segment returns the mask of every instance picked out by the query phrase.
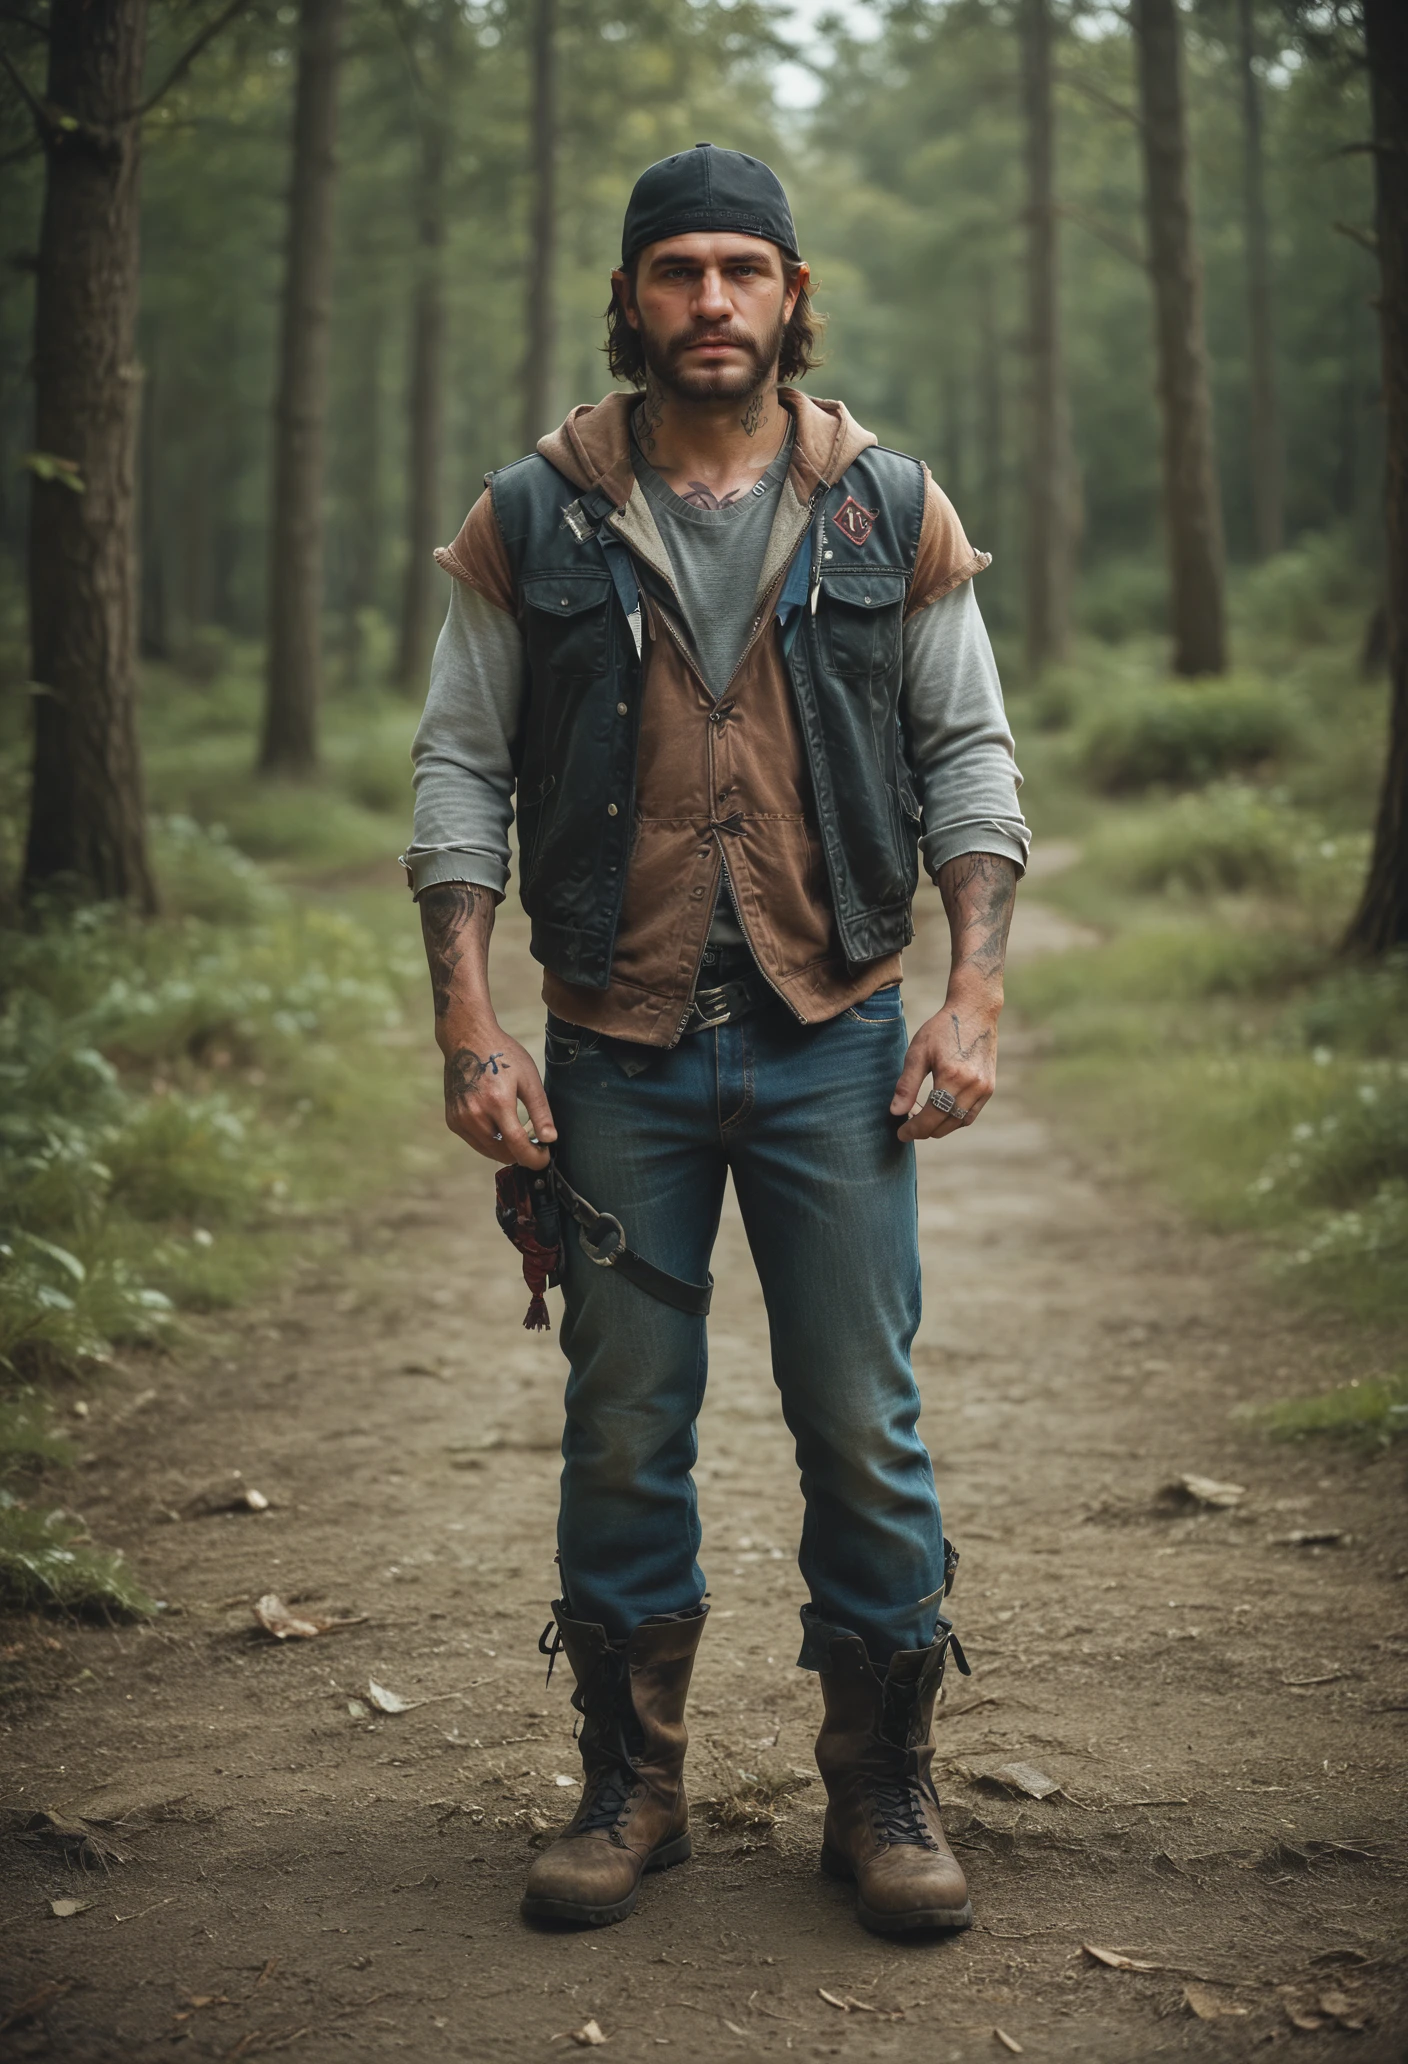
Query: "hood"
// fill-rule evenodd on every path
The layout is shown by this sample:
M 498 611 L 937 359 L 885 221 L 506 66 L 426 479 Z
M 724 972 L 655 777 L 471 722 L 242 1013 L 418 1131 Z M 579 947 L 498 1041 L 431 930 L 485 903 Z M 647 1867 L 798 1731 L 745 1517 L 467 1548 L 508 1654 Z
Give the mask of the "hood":
M 574 407 L 559 429 L 540 439 L 536 451 L 580 490 L 601 489 L 618 509 L 624 509 L 636 485 L 630 457 L 629 418 L 640 396 L 616 389 L 598 403 Z M 857 424 L 839 400 L 815 400 L 793 387 L 779 388 L 779 400 L 794 420 L 795 438 L 789 476 L 802 502 L 808 501 L 817 488 L 832 485 L 863 451 L 879 443 L 875 435 Z

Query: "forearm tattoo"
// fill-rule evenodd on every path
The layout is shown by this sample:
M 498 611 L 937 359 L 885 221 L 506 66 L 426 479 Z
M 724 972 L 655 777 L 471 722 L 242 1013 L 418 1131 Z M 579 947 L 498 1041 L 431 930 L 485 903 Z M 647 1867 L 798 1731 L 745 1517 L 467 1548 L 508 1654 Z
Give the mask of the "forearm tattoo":
M 433 885 L 422 893 L 419 904 L 423 938 L 430 972 L 436 1019 L 444 1018 L 450 1007 L 455 972 L 463 957 L 462 933 L 487 901 L 492 914 L 492 901 L 485 890 L 463 882 Z
M 486 1074 L 497 1075 L 500 1071 L 499 1064 L 506 1058 L 501 1050 L 482 1057 L 466 1046 L 461 1046 L 445 1059 L 445 1097 L 448 1104 L 458 1103 L 462 1098 L 472 1095 L 478 1089 Z
M 954 935 L 955 965 L 969 966 L 988 979 L 1002 974 L 1007 940 L 1015 898 L 1017 875 L 1015 864 L 1006 857 L 982 853 L 971 853 L 955 857 L 940 870 L 939 886 Z

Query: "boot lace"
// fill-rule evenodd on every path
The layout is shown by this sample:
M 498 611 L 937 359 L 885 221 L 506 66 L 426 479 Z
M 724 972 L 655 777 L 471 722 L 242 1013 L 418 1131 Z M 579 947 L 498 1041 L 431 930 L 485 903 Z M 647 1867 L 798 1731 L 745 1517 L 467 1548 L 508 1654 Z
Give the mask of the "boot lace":
M 937 1795 L 929 1781 L 908 1772 L 889 1772 L 873 1777 L 870 1787 L 871 1817 L 877 1837 L 890 1844 L 918 1846 L 934 1850 L 938 1846 L 925 1821 L 925 1801 L 938 1805 Z

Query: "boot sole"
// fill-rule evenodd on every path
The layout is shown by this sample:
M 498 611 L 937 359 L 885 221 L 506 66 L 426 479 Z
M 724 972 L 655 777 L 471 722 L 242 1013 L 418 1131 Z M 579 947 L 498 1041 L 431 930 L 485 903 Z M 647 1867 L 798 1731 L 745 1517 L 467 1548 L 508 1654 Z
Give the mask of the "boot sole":
M 536 1921 L 554 1921 L 584 1927 L 603 1927 L 623 1921 L 635 1910 L 639 1890 L 638 1883 L 624 1899 L 609 1905 L 590 1905 L 563 1899 L 524 1896 L 519 1909 L 525 1919 Z M 683 1863 L 692 1857 L 692 1844 L 690 1834 L 686 1832 L 650 1853 L 642 1868 L 642 1875 Z
M 869 1908 L 857 1895 L 857 1917 L 866 1928 L 878 1934 L 901 1934 L 938 1931 L 960 1931 L 973 1926 L 972 1900 L 966 1901 L 962 1908 L 917 1908 L 903 1913 L 881 1912 Z M 830 1847 L 822 1847 L 821 1868 L 825 1875 L 847 1882 L 855 1882 L 855 1869 L 844 1856 Z

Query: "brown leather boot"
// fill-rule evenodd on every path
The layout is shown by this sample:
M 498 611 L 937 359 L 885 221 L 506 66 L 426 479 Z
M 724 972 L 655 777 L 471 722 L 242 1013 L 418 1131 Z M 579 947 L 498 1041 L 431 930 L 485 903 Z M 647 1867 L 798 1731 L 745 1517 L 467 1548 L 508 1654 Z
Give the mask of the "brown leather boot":
M 856 1881 L 859 1919 L 881 1934 L 970 1927 L 973 1917 L 966 1878 L 945 1837 L 931 1775 L 933 1710 L 952 1633 L 945 1621 L 932 1647 L 893 1655 L 883 1681 L 872 1666 L 862 1641 L 853 1635 L 832 1640 L 830 1668 L 820 1673 L 826 1712 L 816 1746 L 816 1759 L 828 1793 L 821 1867 L 830 1875 Z
M 687 1740 L 684 1716 L 687 1690 L 707 1610 L 642 1624 L 624 1642 L 609 1643 L 602 1626 L 570 1621 L 560 1600 L 553 1607 L 558 1633 L 577 1682 L 572 1702 L 583 1717 L 579 1743 L 584 1767 L 583 1796 L 567 1830 L 532 1864 L 521 1907 L 526 1918 L 600 1926 L 623 1920 L 634 1910 L 641 1874 L 687 1860 L 692 1853 L 682 1772 Z

